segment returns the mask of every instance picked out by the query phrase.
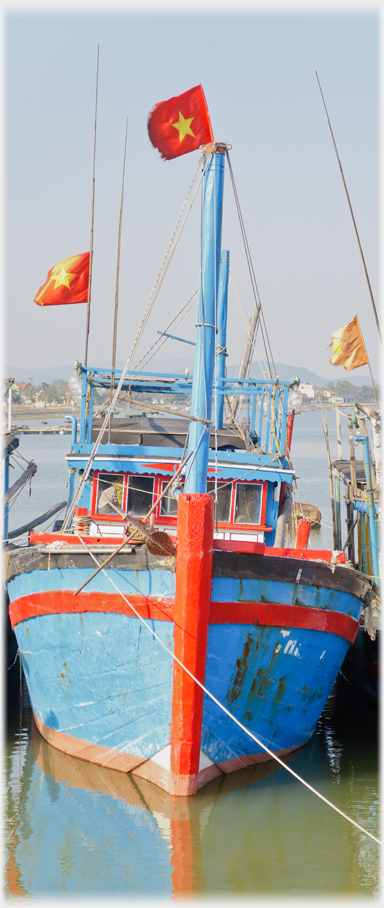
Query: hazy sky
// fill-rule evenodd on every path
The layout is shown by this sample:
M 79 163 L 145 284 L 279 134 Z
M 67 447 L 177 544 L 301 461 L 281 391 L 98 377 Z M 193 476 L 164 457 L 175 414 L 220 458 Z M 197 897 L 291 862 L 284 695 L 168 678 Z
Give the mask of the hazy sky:
M 146 12 L 95 5 L 77 14 L 70 6 L 67 13 L 9 6 L 4 21 L 6 57 L 6 283 L 5 300 L 7 339 L 5 362 L 28 368 L 66 364 L 84 357 L 86 305 L 40 308 L 32 300 L 51 267 L 62 259 L 89 250 L 97 45 L 100 49 L 93 282 L 89 360 L 111 362 L 117 243 L 125 122 L 129 118 L 119 302 L 118 360 L 126 359 L 198 160 L 198 151 L 166 163 L 152 147 L 147 136 L 146 119 L 153 104 L 202 83 L 210 111 L 215 139 L 232 143 L 231 160 L 275 361 L 306 367 L 332 379 L 349 378 L 344 369 L 325 365 L 332 332 L 358 315 L 375 375 L 379 375 L 377 333 L 360 256 L 315 74 L 319 73 L 357 223 L 374 295 L 378 305 L 378 103 L 379 19 L 374 9 L 350 6 L 335 13 L 285 7 L 269 14 L 256 6 L 243 10 L 233 3 L 228 11 L 178 15 L 173 9 Z M 197 202 L 139 349 L 144 352 L 198 286 L 199 206 Z M 227 170 L 222 246 L 230 250 L 232 271 L 249 315 L 253 304 L 230 182 Z M 245 329 L 236 299 L 231 291 L 228 333 L 229 363 L 239 362 Z M 165 355 L 180 357 L 193 349 L 175 342 Z M 180 333 L 193 340 L 195 319 L 191 317 Z

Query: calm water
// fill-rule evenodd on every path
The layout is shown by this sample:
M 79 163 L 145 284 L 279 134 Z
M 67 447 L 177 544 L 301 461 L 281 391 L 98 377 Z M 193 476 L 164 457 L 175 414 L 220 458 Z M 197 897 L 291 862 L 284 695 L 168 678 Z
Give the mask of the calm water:
M 34 730 L 26 687 L 21 688 L 18 662 L 9 673 L 8 718 L 4 767 L 7 801 L 5 813 L 5 890 L 10 899 L 102 898 L 106 903 L 109 897 L 170 899 L 190 895 L 202 898 L 318 898 L 360 898 L 371 901 L 379 899 L 379 846 L 331 810 L 285 771 L 270 762 L 211 782 L 194 799 L 174 799 L 147 782 L 66 757 L 47 745 Z M 336 684 L 310 743 L 290 758 L 290 765 L 333 803 L 375 835 L 379 836 L 377 717 L 341 679 Z M 321 529 L 311 534 L 312 548 L 332 547 L 331 512 L 328 502 L 328 470 L 322 431 L 316 412 L 297 416 L 292 450 L 301 501 L 316 504 L 324 515 Z M 63 456 L 69 449 L 69 436 L 24 436 L 21 440 L 22 455 L 38 463 L 31 499 L 25 489 L 11 512 L 10 528 L 16 527 L 66 497 L 67 474 Z M 334 413 L 329 418 L 331 440 L 335 438 Z

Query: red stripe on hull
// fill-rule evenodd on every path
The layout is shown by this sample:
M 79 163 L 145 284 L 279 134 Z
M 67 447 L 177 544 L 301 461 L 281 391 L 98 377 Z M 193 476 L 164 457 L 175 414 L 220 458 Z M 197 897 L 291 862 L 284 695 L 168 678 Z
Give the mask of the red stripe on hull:
M 59 591 L 46 591 L 21 597 L 10 604 L 9 612 L 12 629 L 20 622 L 33 617 L 52 614 L 98 612 L 124 614 L 135 618 L 134 612 L 119 594 L 94 592 L 90 593 L 79 593 L 76 597 L 71 590 L 61 590 Z M 139 595 L 125 594 L 128 599 L 143 619 L 153 619 L 167 621 L 173 621 L 173 600 Z
M 353 643 L 357 635 L 359 624 L 356 620 L 346 614 L 301 606 L 272 603 L 246 602 L 210 602 L 208 624 L 249 624 L 290 628 L 302 628 L 336 634 Z M 81 593 L 74 597 L 72 591 L 46 591 L 22 597 L 12 602 L 9 608 L 10 619 L 12 628 L 22 621 L 35 617 L 52 614 L 96 612 L 123 614 L 132 617 L 136 617 L 129 606 L 118 594 L 92 593 Z M 129 595 L 128 599 L 143 618 L 167 621 L 174 621 L 174 609 L 173 600 L 133 595 Z
M 353 643 L 356 638 L 360 623 L 348 615 L 338 612 L 302 606 L 273 603 L 234 602 L 211 602 L 209 614 L 209 624 L 253 624 L 263 626 L 272 626 L 288 628 L 300 628 L 336 634 Z

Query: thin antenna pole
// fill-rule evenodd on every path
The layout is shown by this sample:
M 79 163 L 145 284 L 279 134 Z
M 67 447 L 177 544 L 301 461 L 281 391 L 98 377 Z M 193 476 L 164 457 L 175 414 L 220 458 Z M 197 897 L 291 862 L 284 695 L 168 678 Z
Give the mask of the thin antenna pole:
M 331 133 L 333 144 L 346 194 L 351 216 L 363 264 L 371 300 L 380 341 L 382 341 L 380 326 L 371 286 L 365 261 L 356 224 L 350 199 L 343 171 L 335 140 L 330 121 L 319 79 L 317 72 L 315 71 L 328 122 L 329 128 Z
M 90 258 L 89 271 L 86 327 L 85 351 L 84 364 L 87 367 L 88 353 L 88 347 L 90 323 L 91 286 L 92 281 L 93 259 L 93 245 L 94 223 L 95 180 L 96 141 L 97 113 L 98 91 L 99 57 L 99 46 L 98 44 L 97 55 L 96 91 L 95 108 L 94 143 L 93 164 L 92 198 L 91 209 L 91 220 L 90 243 Z
M 124 194 L 124 184 L 126 155 L 127 137 L 128 125 L 128 116 L 126 122 L 125 142 L 124 147 L 123 166 L 122 183 L 120 212 L 119 219 L 118 238 L 117 261 L 116 277 L 115 296 L 114 321 L 112 358 L 112 370 L 115 370 L 116 360 L 117 323 L 118 307 L 119 285 L 120 261 L 121 233 L 122 223 L 123 204 Z
M 370 363 L 369 359 L 367 356 L 368 362 L 368 366 L 369 368 L 372 385 L 376 401 L 378 412 L 380 408 L 380 405 L 378 399 L 376 388 L 374 381 Z

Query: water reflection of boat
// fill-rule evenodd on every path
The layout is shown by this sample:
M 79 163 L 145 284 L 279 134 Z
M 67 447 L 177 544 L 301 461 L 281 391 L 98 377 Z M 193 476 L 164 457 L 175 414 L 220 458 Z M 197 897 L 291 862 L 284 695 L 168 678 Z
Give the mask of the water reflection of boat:
M 272 761 L 212 780 L 191 799 L 173 797 L 145 780 L 69 757 L 47 744 L 33 726 L 22 769 L 20 806 L 7 882 L 18 887 L 12 893 L 35 897 L 73 895 L 178 897 L 228 895 L 239 896 L 335 893 L 341 895 L 371 893 L 376 884 L 377 845 L 350 833 L 346 823 Z M 330 700 L 313 740 L 295 754 L 295 767 L 301 775 L 360 819 L 369 811 L 369 828 L 375 833 L 377 818 L 372 791 L 372 756 L 376 751 L 356 748 L 356 736 L 350 732 L 345 741 L 338 731 L 338 722 L 345 722 L 345 710 L 340 704 L 339 719 L 335 721 L 335 704 Z M 18 755 L 18 743 L 15 749 L 15 767 Z
M 149 814 L 154 820 L 161 837 L 168 845 L 171 893 L 173 897 L 193 895 L 200 889 L 202 878 L 202 837 L 218 797 L 246 790 L 249 786 L 271 777 L 280 767 L 275 761 L 246 767 L 238 772 L 213 780 L 200 791 L 195 799 L 174 797 L 146 780 L 99 766 L 68 756 L 52 747 L 41 737 L 32 720 L 31 733 L 31 747 L 34 760 L 46 777 L 52 780 L 49 784 L 53 796 L 55 783 L 64 783 L 67 788 L 84 790 L 108 796 L 122 805 L 132 808 L 137 826 L 141 828 L 146 823 L 145 816 Z M 137 836 L 138 831 L 128 833 L 128 836 Z M 115 806 L 116 820 L 120 808 Z

